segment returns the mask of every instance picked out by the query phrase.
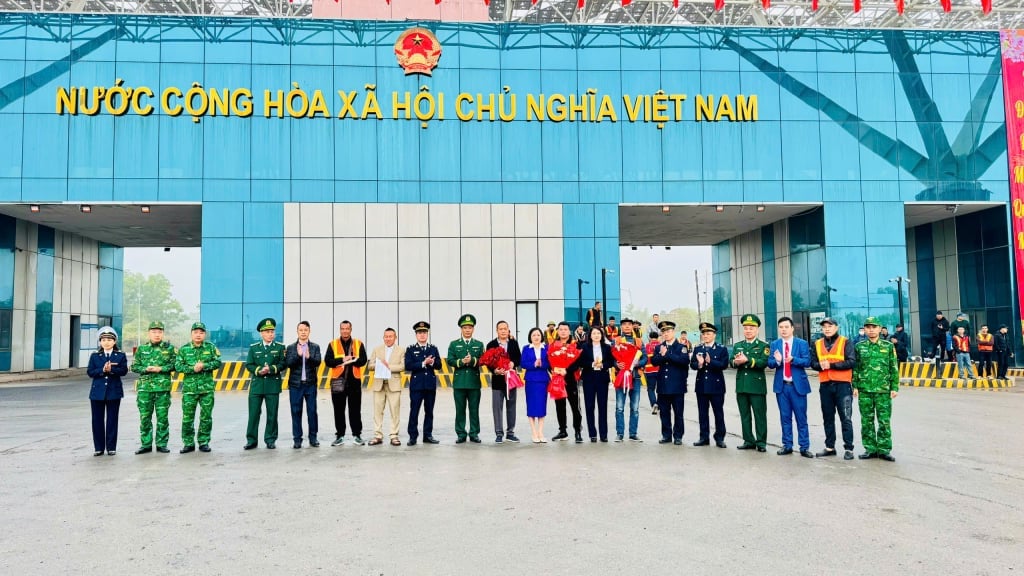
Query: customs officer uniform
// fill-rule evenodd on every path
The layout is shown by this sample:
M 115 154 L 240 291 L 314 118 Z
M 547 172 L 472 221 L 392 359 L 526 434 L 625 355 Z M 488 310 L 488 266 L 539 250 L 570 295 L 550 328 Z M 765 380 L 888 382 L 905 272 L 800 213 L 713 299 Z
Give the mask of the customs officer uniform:
M 752 341 L 742 340 L 733 344 L 733 358 L 730 363 L 736 370 L 736 392 L 741 421 L 743 442 L 737 449 L 744 450 L 755 449 L 759 452 L 766 452 L 767 428 L 767 407 L 766 400 L 767 390 L 765 372 L 769 354 L 769 344 L 755 337 Z M 755 314 L 746 314 L 741 319 L 741 325 L 760 327 L 762 322 Z M 745 363 L 737 365 L 734 358 L 741 353 L 747 358 Z
M 703 343 L 695 347 L 690 357 L 690 368 L 697 370 L 695 381 L 695 391 L 697 395 L 700 436 L 693 446 L 702 446 L 709 445 L 710 428 L 709 415 L 709 408 L 713 411 L 715 420 L 714 440 L 717 447 L 726 448 L 724 440 L 726 432 L 724 412 L 724 399 L 726 390 L 723 370 L 729 366 L 728 350 L 715 342 L 709 345 Z M 702 322 L 699 327 L 701 334 L 708 332 L 717 334 L 717 327 L 709 322 Z M 699 358 L 703 358 L 703 365 L 699 364 Z
M 264 437 L 267 449 L 275 449 L 278 435 L 278 417 L 279 399 L 282 388 L 282 373 L 285 368 L 285 345 L 275 341 L 268 343 L 262 340 L 251 345 L 247 355 L 246 366 L 251 375 L 248 399 L 248 420 L 245 450 L 254 449 L 258 444 L 258 430 L 263 404 L 267 406 L 267 419 Z M 276 322 L 271 318 L 264 318 L 257 326 L 258 331 L 276 330 Z M 266 368 L 267 374 L 260 374 Z
M 437 380 L 436 371 L 441 369 L 441 358 L 437 347 L 429 343 L 422 344 L 418 342 L 406 348 L 404 360 L 404 367 L 409 376 L 410 415 L 408 424 L 409 446 L 414 446 L 419 436 L 418 426 L 420 407 L 424 408 L 423 431 L 424 443 L 433 444 L 440 443 L 432 437 L 433 411 L 436 398 Z M 421 320 L 412 327 L 416 333 L 429 332 L 430 324 Z M 432 357 L 434 362 L 428 364 L 425 360 Z
M 179 452 L 186 453 L 195 451 L 195 444 L 198 439 L 201 452 L 208 452 L 212 428 L 212 412 L 214 405 L 215 384 L 212 373 L 222 365 L 220 352 L 213 343 L 205 341 L 198 346 L 191 342 L 178 349 L 175 361 L 175 370 L 183 374 L 182 389 L 182 429 L 183 447 Z M 192 331 L 199 330 L 206 332 L 205 323 L 197 322 L 191 326 Z M 200 410 L 200 418 L 197 436 L 194 422 L 197 405 Z M 201 362 L 203 366 L 197 371 L 196 366 Z
M 175 348 L 168 342 L 162 341 L 158 343 L 148 342 L 138 347 L 133 358 L 131 371 L 140 375 L 136 384 L 138 409 L 140 418 L 140 447 L 135 454 L 151 453 L 153 442 L 153 417 L 155 411 L 156 419 L 156 450 L 161 453 L 170 452 L 167 447 L 169 439 L 169 424 L 168 413 L 171 402 L 172 373 L 175 366 Z M 164 330 L 164 323 L 157 321 L 149 323 L 149 330 Z M 148 370 L 152 367 L 158 368 L 155 372 Z
M 481 386 L 479 360 L 484 351 L 484 345 L 481 341 L 471 338 L 460 338 L 449 343 L 447 362 L 453 370 L 453 390 L 456 409 L 456 418 L 455 427 L 458 438 L 457 443 L 464 443 L 467 437 L 466 422 L 467 406 L 469 413 L 469 423 L 468 438 L 475 443 L 479 443 L 480 424 L 479 419 L 479 405 L 481 394 Z M 476 320 L 472 314 L 466 314 L 459 318 L 458 326 L 475 326 Z M 468 354 L 469 360 L 464 360 Z
M 674 337 L 670 342 L 665 342 L 657 346 L 651 361 L 658 368 L 656 389 L 662 428 L 660 444 L 672 442 L 676 445 L 681 445 L 684 432 L 683 412 L 684 408 L 684 397 L 687 390 L 687 381 L 689 361 L 689 350 Z M 662 332 L 674 328 L 675 324 L 670 321 L 663 321 L 658 325 Z
M 899 380 L 898 362 L 894 346 L 891 342 L 879 338 L 875 343 L 869 339 L 856 343 L 856 362 L 853 372 L 853 389 L 858 398 L 858 402 L 862 423 L 862 442 L 866 452 L 858 457 L 864 459 L 879 458 L 889 461 L 896 460 L 890 454 L 892 447 L 891 425 L 892 401 L 898 392 Z M 878 326 L 880 322 L 874 317 L 868 317 L 865 321 L 865 326 L 873 325 Z

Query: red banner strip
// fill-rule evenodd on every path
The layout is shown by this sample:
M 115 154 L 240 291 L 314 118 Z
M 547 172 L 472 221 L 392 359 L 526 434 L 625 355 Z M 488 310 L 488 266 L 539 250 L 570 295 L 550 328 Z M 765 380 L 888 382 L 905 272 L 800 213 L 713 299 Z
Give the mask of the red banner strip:
M 1024 323 L 1024 30 L 1001 30 L 1000 35 L 1001 43 L 1005 109 L 1010 185 L 1011 210 L 1013 238 L 1012 242 L 1016 271 L 1019 313 Z

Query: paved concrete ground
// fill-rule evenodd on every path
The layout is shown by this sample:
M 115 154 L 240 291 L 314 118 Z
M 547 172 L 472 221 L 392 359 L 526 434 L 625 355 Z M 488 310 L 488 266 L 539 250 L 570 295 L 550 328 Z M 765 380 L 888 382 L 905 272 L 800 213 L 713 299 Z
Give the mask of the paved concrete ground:
M 454 445 L 451 391 L 438 392 L 438 446 L 407 446 L 291 448 L 287 396 L 283 397 L 279 449 L 243 452 L 246 393 L 218 393 L 211 454 L 179 455 L 180 397 L 172 406 L 172 453 L 137 456 L 137 414 L 132 393 L 122 404 L 119 454 L 93 458 L 85 382 L 0 388 L 0 499 L 5 531 L 0 543 L 0 574 L 343 574 L 347 575 L 462 574 L 871 574 L 1011 574 L 1024 572 L 1024 447 L 1019 440 L 1024 393 L 904 389 L 895 404 L 894 429 L 896 463 L 808 459 L 736 451 L 739 422 L 733 395 L 726 398 L 729 449 L 695 448 L 695 398 L 687 394 L 685 447 L 660 446 L 657 417 L 641 412 L 641 444 L 494 444 L 489 406 L 482 413 L 484 445 Z M 816 395 L 811 397 L 812 448 L 821 449 L 824 435 Z M 329 395 L 318 400 L 323 440 L 334 436 Z M 769 441 L 779 443 L 778 416 L 770 397 Z M 530 438 L 524 406 L 520 403 L 519 436 Z M 368 394 L 362 418 L 372 428 Z M 553 404 L 545 432 L 555 432 Z

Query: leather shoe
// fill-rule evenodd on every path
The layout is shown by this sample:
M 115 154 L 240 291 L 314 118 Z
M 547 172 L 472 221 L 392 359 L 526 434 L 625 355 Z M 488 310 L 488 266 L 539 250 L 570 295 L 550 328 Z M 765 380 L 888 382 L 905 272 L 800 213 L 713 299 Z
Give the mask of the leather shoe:
M 249 443 L 251 444 L 247 444 L 242 448 L 245 450 L 250 450 L 254 449 L 258 447 L 258 443 Z
M 745 443 L 741 445 L 736 447 L 737 450 L 752 450 L 756 448 L 756 446 L 752 444 L 749 444 Z
M 269 449 L 276 449 L 276 444 L 272 442 L 266 444 L 266 448 Z
M 553 437 L 552 436 L 552 441 L 560 441 L 568 439 L 568 434 L 565 432 L 560 432 Z
M 793 452 L 792 448 L 786 448 L 784 447 L 777 451 L 777 454 L 781 456 L 788 455 L 792 454 Z
M 767 448 L 760 446 L 757 447 L 757 452 L 761 453 L 765 453 Z
M 439 444 L 440 442 L 434 438 L 432 437 L 428 437 L 424 438 L 424 443 L 429 444 Z
M 723 441 L 716 441 L 716 446 L 719 448 L 727 448 L 727 446 L 725 442 Z
M 673 441 L 669 438 L 661 438 L 658 443 L 661 444 L 668 444 L 672 442 Z
M 321 444 L 317 441 L 311 441 L 310 444 L 311 447 L 319 447 L 320 445 Z
M 831 457 L 837 455 L 837 450 L 827 448 L 815 454 L 816 457 Z
M 809 450 L 800 450 L 800 454 L 802 457 L 809 458 L 815 458 L 815 457 L 814 453 Z
M 302 447 L 301 443 L 295 442 L 297 443 L 293 443 L 293 449 L 299 449 Z
M 677 439 L 673 441 L 673 442 L 674 445 L 678 446 L 682 445 L 682 441 L 681 439 Z
M 866 452 L 859 455 L 858 456 L 859 459 L 864 460 L 873 459 L 878 457 L 879 456 L 874 453 Z
M 136 455 L 146 454 L 151 452 L 153 447 L 149 446 L 144 446 L 146 447 L 141 447 L 137 450 L 135 452 Z
M 710 444 L 709 440 L 700 440 L 698 441 L 693 443 L 693 446 L 698 447 L 706 446 L 710 445 Z
M 878 457 L 879 458 L 885 461 L 890 462 L 895 462 L 896 459 L 890 454 L 879 454 Z
M 190 453 L 195 451 L 195 446 L 193 445 L 191 446 L 185 446 L 180 449 L 179 453 L 183 454 Z
M 417 439 L 413 438 L 410 438 L 407 443 L 408 446 L 415 446 L 417 443 Z
M 600 442 L 605 443 L 609 442 L 607 437 L 602 437 L 601 439 L 600 437 Z
M 456 441 L 455 443 L 458 444 L 462 444 L 466 442 L 468 438 L 464 437 L 459 437 Z
M 575 443 L 578 444 L 583 443 L 583 441 L 581 433 L 576 433 L 575 436 Z
M 853 460 L 854 458 L 852 451 L 848 450 L 847 449 L 844 453 L 844 457 L 843 455 L 844 460 Z
M 469 440 L 471 443 L 475 443 L 477 444 L 481 443 L 481 439 L 477 436 L 470 436 Z
M 156 450 L 157 452 L 162 453 L 168 453 L 171 451 L 167 448 L 165 447 L 157 447 Z
M 207 453 L 211 452 L 211 447 L 210 449 L 209 445 L 204 444 L 199 446 L 199 451 L 205 453 Z

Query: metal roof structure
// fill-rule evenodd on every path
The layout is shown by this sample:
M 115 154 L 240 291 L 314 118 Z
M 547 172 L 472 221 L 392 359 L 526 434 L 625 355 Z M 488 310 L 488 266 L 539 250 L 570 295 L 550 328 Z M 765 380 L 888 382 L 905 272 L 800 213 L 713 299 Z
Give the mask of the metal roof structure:
M 601 24 L 627 26 L 728 26 L 804 28 L 895 29 L 992 31 L 1024 27 L 1024 0 L 992 0 L 992 10 L 986 15 L 982 9 L 982 0 L 952 0 L 951 12 L 944 12 L 942 0 L 904 0 L 904 14 L 897 13 L 896 0 L 862 0 L 861 10 L 854 12 L 853 0 L 819 0 L 817 11 L 812 8 L 812 0 L 774 0 L 767 9 L 760 0 L 725 0 L 723 9 L 715 10 L 716 0 L 634 0 L 624 7 L 621 0 L 584 0 L 581 8 L 577 0 L 498 0 L 491 0 L 487 10 L 490 21 L 517 23 Z M 0 12 L 31 13 L 108 14 L 240 17 L 317 18 L 314 3 L 339 1 L 330 0 L 0 0 Z M 406 20 L 402 4 L 408 2 L 427 2 L 431 0 L 379 0 L 385 19 Z M 445 10 L 446 20 L 460 21 L 457 10 Z M 460 0 L 463 4 L 475 0 Z

